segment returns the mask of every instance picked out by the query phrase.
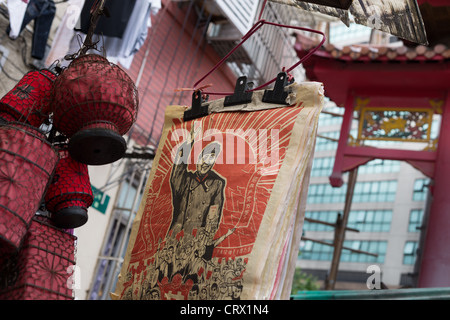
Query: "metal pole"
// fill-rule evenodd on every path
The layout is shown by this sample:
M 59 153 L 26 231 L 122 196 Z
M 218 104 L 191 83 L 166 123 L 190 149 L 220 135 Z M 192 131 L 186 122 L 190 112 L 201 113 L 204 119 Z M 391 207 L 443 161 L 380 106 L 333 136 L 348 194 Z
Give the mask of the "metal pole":
M 354 189 L 356 183 L 358 167 L 350 171 L 347 186 L 346 196 L 344 209 L 342 217 L 338 216 L 336 224 L 334 243 L 334 248 L 332 261 L 330 271 L 328 278 L 326 282 L 326 290 L 333 290 L 335 286 L 340 259 L 344 241 L 345 237 L 345 233 L 349 214 L 351 207 Z

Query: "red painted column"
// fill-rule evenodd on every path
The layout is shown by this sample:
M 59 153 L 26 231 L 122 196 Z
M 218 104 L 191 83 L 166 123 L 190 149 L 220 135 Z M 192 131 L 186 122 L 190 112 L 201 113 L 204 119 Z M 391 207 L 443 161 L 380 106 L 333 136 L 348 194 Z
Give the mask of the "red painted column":
M 418 287 L 424 288 L 441 287 L 450 287 L 450 97 L 448 94 L 443 110 L 442 120 L 438 144 L 437 157 L 435 165 L 434 184 L 434 191 L 425 239 L 421 264 L 419 275 Z
M 344 151 L 346 147 L 350 132 L 353 118 L 354 106 L 354 95 L 352 90 L 348 90 L 345 105 L 345 109 L 340 134 L 338 145 L 335 158 L 333 170 L 331 176 L 329 177 L 330 183 L 333 187 L 341 187 L 344 182 L 342 176 L 342 169 L 344 161 Z

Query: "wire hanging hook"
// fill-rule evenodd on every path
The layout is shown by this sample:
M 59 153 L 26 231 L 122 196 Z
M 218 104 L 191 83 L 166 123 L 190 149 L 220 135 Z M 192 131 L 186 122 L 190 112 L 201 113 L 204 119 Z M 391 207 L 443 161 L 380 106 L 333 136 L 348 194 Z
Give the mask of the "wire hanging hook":
M 320 42 L 315 48 L 311 50 L 303 57 L 299 61 L 289 68 L 283 71 L 287 72 L 287 73 L 291 71 L 306 60 L 313 54 L 325 43 L 326 39 L 326 35 L 321 31 L 303 27 L 285 25 L 271 22 L 261 19 L 256 22 L 242 38 L 240 43 L 239 43 L 224 57 L 207 73 L 199 80 L 194 84 L 193 88 L 197 88 L 199 84 L 219 67 L 246 41 L 257 31 L 264 25 L 268 25 L 285 28 L 294 29 L 319 34 L 322 36 L 322 40 Z M 276 77 L 266 83 L 248 91 L 254 91 L 259 90 L 276 81 L 277 77 Z M 234 93 L 227 93 L 205 92 L 205 94 L 214 95 L 231 95 Z
M 92 43 L 92 38 L 100 16 L 105 14 L 104 7 L 107 0 L 96 0 L 93 4 L 90 11 L 91 18 L 90 19 L 90 24 L 86 37 L 80 50 L 78 55 L 85 55 L 89 49 L 95 47 L 96 43 Z

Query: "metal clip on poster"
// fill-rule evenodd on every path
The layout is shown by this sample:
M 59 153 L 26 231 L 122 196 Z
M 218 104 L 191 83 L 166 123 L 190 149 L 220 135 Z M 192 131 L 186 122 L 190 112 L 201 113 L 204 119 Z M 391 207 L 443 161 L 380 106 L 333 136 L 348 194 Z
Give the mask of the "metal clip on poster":
M 277 27 L 293 29 L 315 33 L 320 34 L 322 38 L 321 42 L 316 47 L 310 51 L 295 64 L 286 70 L 282 71 L 287 73 L 295 68 L 307 59 L 325 43 L 326 37 L 324 33 L 320 31 L 312 29 L 301 27 L 278 24 L 278 23 L 269 22 L 261 18 L 247 33 L 237 45 L 224 57 L 205 75 L 195 83 L 193 87 L 195 92 L 200 92 L 200 89 L 195 89 L 201 82 L 225 62 L 231 54 L 232 54 L 260 28 L 264 25 L 269 25 Z M 268 82 L 253 89 L 242 91 L 241 82 L 240 84 L 239 77 L 235 91 L 242 93 L 242 94 L 259 90 L 274 82 L 279 77 L 276 77 Z M 193 119 L 192 116 L 200 117 L 205 115 L 204 110 L 194 110 L 194 102 L 197 103 L 193 97 L 193 104 L 192 109 L 185 112 L 184 119 Z M 214 95 L 234 96 L 234 93 L 229 93 L 203 92 L 203 94 Z M 273 103 L 279 103 L 278 99 Z M 275 91 L 278 91 L 276 87 Z
M 233 95 L 226 96 L 224 100 L 224 105 L 225 107 L 230 106 L 249 103 L 253 100 L 252 99 L 253 92 L 249 91 L 253 85 L 253 82 L 247 83 L 247 78 L 246 76 L 242 76 L 237 79 L 235 90 Z
M 290 83 L 288 80 L 288 76 L 286 72 L 280 72 L 277 77 L 276 80 L 273 90 L 265 90 L 263 96 L 262 101 L 267 103 L 282 104 L 289 105 L 286 101 L 289 92 L 285 91 L 285 87 Z
M 192 96 L 192 107 L 184 112 L 183 121 L 187 121 L 203 117 L 204 116 L 208 115 L 208 105 L 201 105 L 205 102 L 203 98 L 202 94 L 200 90 L 195 90 Z

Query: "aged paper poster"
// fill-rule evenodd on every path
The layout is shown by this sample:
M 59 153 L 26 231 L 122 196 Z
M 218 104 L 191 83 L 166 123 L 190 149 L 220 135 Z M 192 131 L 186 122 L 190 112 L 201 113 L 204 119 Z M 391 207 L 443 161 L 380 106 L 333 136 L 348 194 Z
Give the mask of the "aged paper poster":
M 314 81 L 290 85 L 288 105 L 269 104 L 261 101 L 261 92 L 255 92 L 251 104 L 223 108 L 223 99 L 209 102 L 209 115 L 185 122 L 183 116 L 186 106 L 167 106 L 163 132 L 139 210 L 134 223 L 125 258 L 115 292 L 111 294 L 113 299 L 185 299 L 231 300 L 246 299 L 288 299 L 302 228 L 305 203 L 318 119 L 323 103 L 323 85 Z

